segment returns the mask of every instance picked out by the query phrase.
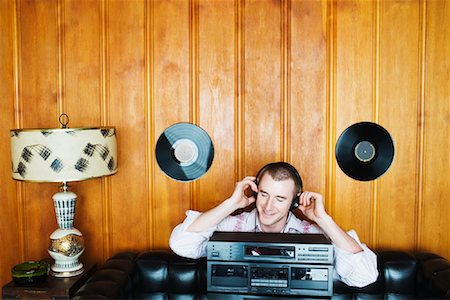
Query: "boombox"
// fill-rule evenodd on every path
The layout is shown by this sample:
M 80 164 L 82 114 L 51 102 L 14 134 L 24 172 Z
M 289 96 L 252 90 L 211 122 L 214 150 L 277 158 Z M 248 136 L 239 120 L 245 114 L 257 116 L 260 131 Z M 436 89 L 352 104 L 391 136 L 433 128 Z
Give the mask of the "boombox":
M 207 244 L 207 287 L 208 293 L 227 293 L 256 295 L 331 296 L 333 289 L 333 245 L 323 234 L 256 233 L 250 232 L 215 232 Z

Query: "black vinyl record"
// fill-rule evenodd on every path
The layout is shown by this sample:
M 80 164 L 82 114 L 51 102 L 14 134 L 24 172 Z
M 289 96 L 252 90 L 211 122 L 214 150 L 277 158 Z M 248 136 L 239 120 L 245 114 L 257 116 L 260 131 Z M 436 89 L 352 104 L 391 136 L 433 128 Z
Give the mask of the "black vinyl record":
M 191 181 L 197 179 L 205 174 L 211 166 L 214 156 L 214 148 L 211 139 L 205 130 L 191 123 L 178 123 L 169 127 L 162 133 L 157 142 L 155 151 L 157 163 L 163 172 L 171 178 L 180 181 Z
M 388 131 L 378 124 L 370 122 L 360 122 L 349 126 L 339 137 L 336 144 L 336 157 L 338 165 L 345 174 L 354 179 L 364 181 L 374 180 L 386 172 L 392 163 L 394 156 L 394 146 L 393 141 Z

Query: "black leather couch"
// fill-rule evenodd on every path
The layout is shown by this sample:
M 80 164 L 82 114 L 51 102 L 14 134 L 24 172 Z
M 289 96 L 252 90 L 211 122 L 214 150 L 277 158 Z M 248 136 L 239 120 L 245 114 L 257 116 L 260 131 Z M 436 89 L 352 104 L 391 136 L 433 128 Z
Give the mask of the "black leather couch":
M 76 293 L 74 299 L 217 299 L 221 299 L 220 295 L 206 293 L 206 259 L 193 260 L 179 257 L 169 250 L 153 250 L 137 254 L 128 252 L 116 254 L 105 262 Z M 417 253 L 413 254 L 401 251 L 383 251 L 378 253 L 378 260 L 380 275 L 376 282 L 364 288 L 352 288 L 338 281 L 334 281 L 334 295 L 331 299 L 450 299 L 450 262 L 436 254 L 428 253 Z

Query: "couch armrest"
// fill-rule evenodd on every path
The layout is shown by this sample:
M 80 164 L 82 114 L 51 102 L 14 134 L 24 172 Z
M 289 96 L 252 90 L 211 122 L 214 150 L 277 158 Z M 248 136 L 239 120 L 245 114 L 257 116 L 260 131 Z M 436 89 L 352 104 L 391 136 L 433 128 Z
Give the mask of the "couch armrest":
M 377 260 L 379 275 L 375 282 L 365 287 L 360 288 L 356 287 L 351 287 L 337 280 L 334 280 L 334 294 L 333 299 L 364 299 L 368 298 L 373 299 L 386 299 L 395 298 L 395 295 L 401 295 L 405 298 L 413 299 L 416 292 L 415 284 L 417 271 L 417 264 L 414 256 L 404 251 L 381 251 L 377 253 Z
M 429 253 L 420 253 L 412 254 L 408 252 L 399 250 L 393 250 L 391 251 L 382 251 L 378 252 L 378 267 L 380 274 L 376 282 L 364 288 L 360 288 L 350 287 L 338 281 L 334 281 L 334 294 L 333 299 L 363 299 L 367 298 L 394 299 L 450 299 L 450 262 L 437 254 Z
M 170 299 L 180 297 L 184 299 L 196 299 L 205 293 L 206 287 L 205 285 L 206 279 L 205 273 L 206 269 L 205 259 L 190 259 L 181 257 L 169 250 L 151 250 L 138 255 L 136 259 L 136 272 L 139 279 L 135 286 L 133 296 L 137 298 L 150 298 L 156 296 L 160 296 Z
M 134 276 L 136 253 L 128 252 L 124 252 L 115 255 L 108 259 L 87 281 L 75 294 L 73 298 L 77 300 L 88 299 L 131 299 L 132 295 Z
M 450 262 L 446 259 L 436 254 L 427 252 L 421 252 L 415 254 L 420 269 L 417 286 L 418 285 L 422 287 L 423 294 L 419 295 L 420 296 L 427 297 L 433 299 L 450 299 Z
M 126 252 L 117 254 L 106 261 L 101 268 L 100 267 L 75 294 L 73 298 L 77 300 L 92 299 L 118 299 L 149 298 L 153 297 L 160 298 L 173 298 L 180 297 L 184 299 L 197 299 L 205 293 L 206 287 L 206 263 L 205 259 L 189 259 L 178 256 L 169 250 L 151 250 L 139 254 Z

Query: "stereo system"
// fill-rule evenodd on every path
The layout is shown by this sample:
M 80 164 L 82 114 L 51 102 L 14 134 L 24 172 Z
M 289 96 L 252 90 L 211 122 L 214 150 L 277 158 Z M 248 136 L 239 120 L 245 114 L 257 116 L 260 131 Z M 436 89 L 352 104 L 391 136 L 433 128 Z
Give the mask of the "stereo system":
M 207 244 L 207 286 L 208 292 L 218 293 L 249 294 L 258 295 L 331 296 L 333 289 L 333 245 L 323 234 L 258 233 L 248 232 L 215 232 Z

